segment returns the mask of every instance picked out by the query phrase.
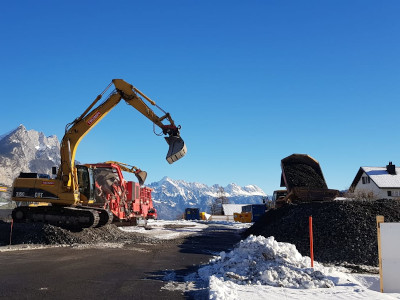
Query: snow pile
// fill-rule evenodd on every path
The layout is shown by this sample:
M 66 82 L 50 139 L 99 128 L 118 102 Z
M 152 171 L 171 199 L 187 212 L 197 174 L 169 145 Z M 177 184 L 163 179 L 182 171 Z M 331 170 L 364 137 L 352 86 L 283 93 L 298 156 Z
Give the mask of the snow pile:
M 250 235 L 246 240 L 242 240 L 237 247 L 228 253 L 221 252 L 219 256 L 211 260 L 209 265 L 203 267 L 198 270 L 198 274 L 202 280 L 210 280 L 211 283 L 216 280 L 214 276 L 223 281 L 231 281 L 237 284 L 243 285 L 252 284 L 301 289 L 324 288 L 334 287 L 338 279 L 327 275 L 331 273 L 331 268 L 327 268 L 315 262 L 314 268 L 310 268 L 311 262 L 309 257 L 303 257 L 292 244 L 278 242 L 272 237 L 254 236 Z

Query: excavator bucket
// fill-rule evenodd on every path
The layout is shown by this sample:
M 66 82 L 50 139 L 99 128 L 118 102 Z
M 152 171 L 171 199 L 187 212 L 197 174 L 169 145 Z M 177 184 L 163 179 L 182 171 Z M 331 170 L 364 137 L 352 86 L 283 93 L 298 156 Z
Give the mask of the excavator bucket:
M 137 178 L 140 185 L 143 185 L 147 177 L 147 172 L 145 171 L 141 171 L 137 173 L 135 173 L 136 178 Z
M 168 137 L 165 137 L 165 139 L 169 145 L 169 149 L 166 158 L 169 164 L 171 164 L 185 156 L 187 151 L 186 146 L 183 140 L 180 136 L 174 136 L 172 135 Z

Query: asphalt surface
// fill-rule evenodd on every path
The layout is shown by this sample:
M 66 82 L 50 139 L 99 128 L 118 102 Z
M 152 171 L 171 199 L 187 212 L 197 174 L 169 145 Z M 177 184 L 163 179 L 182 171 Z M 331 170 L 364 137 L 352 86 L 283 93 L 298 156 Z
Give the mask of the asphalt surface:
M 152 244 L 143 244 L 131 245 L 124 248 L 105 248 L 101 249 L 89 248 L 79 249 L 70 247 L 35 250 L 20 250 L 0 253 L 0 299 L 7 299 L 208 299 L 208 291 L 202 287 L 195 287 L 189 291 L 175 290 L 170 290 L 163 288 L 171 279 L 175 282 L 185 282 L 184 277 L 196 271 L 200 264 L 207 263 L 212 256 L 222 251 L 229 251 L 241 239 L 238 230 L 215 226 L 211 226 L 198 235 L 181 240 L 171 241 L 156 245 Z

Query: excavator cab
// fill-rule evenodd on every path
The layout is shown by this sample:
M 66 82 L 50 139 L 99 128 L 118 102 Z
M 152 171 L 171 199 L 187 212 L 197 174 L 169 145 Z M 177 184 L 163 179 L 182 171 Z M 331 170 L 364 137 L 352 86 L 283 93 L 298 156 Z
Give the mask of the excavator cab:
M 77 170 L 79 190 L 79 191 L 81 195 L 84 195 L 88 202 L 89 201 L 93 201 L 94 199 L 94 178 L 93 171 L 92 169 L 82 165 L 78 165 L 76 166 Z

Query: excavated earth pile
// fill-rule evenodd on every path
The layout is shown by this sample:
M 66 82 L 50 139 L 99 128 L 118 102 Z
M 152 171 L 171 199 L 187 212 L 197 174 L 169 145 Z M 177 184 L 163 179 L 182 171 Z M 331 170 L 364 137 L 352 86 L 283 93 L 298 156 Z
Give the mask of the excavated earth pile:
M 309 231 L 309 216 L 312 216 L 313 222 L 314 246 L 314 260 L 325 263 L 378 266 L 378 258 L 376 216 L 382 214 L 385 218 L 385 222 L 400 222 L 400 202 L 392 200 L 378 200 L 373 202 L 349 201 L 318 202 L 289 205 L 276 209 L 270 210 L 258 221 L 244 233 L 244 237 L 251 235 L 261 235 L 265 237 L 274 236 L 277 241 L 290 243 L 294 244 L 302 255 L 310 256 Z
M 304 164 L 293 164 L 291 165 L 285 165 L 284 169 L 285 171 L 285 175 L 288 184 L 292 187 L 300 187 L 319 188 L 326 189 L 327 186 L 322 176 L 315 171 L 311 166 Z
M 99 228 L 88 228 L 78 231 L 72 231 L 51 225 L 38 223 L 16 223 L 13 225 L 11 245 L 26 244 L 62 245 L 83 244 L 114 243 L 124 243 L 128 244 L 137 243 L 160 243 L 158 240 L 149 238 L 143 235 L 136 233 L 123 232 L 114 225 L 113 224 L 104 226 Z M 10 240 L 11 222 L 0 221 L 0 246 L 5 246 L 10 244 Z

